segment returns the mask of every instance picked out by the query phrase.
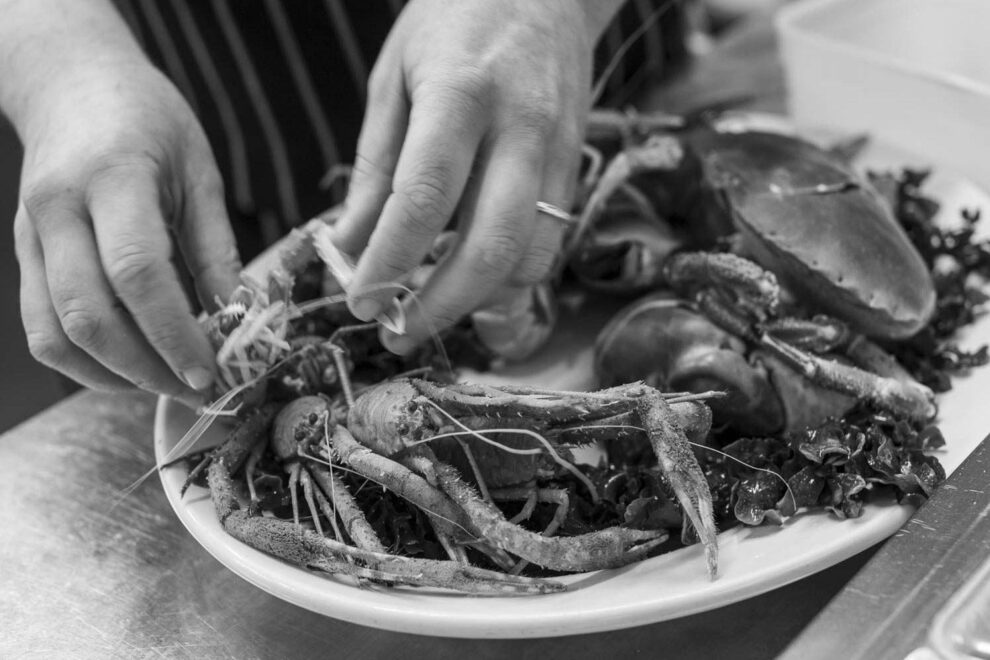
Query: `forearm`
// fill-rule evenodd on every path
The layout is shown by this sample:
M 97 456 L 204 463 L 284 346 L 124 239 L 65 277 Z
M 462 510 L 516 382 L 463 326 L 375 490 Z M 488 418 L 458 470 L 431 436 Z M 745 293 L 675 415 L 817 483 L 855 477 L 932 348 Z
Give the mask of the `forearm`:
M 48 102 L 63 84 L 77 77 L 145 61 L 142 51 L 110 0 L 0 0 L 0 89 L 0 109 L 8 116 L 23 140 L 38 105 Z

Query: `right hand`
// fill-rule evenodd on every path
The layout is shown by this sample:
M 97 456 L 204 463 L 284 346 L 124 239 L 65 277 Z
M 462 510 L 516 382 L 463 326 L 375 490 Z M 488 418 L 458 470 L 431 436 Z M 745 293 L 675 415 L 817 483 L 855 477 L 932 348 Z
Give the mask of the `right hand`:
M 18 128 L 25 149 L 19 206 L 14 223 L 16 250 L 21 271 L 21 313 L 30 350 L 39 361 L 96 390 L 118 390 L 135 386 L 182 400 L 191 405 L 200 403 L 214 376 L 214 354 L 194 315 L 171 260 L 174 239 L 205 306 L 219 296 L 225 299 L 236 285 L 240 263 L 226 212 L 219 171 L 200 125 L 175 87 L 146 61 L 133 59 L 95 67 L 82 65 L 46 80 L 28 121 Z

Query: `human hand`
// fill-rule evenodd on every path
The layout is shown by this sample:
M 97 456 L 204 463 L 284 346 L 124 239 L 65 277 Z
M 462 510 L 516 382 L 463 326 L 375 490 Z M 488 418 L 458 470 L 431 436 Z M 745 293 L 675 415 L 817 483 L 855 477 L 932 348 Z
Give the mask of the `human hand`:
M 30 351 L 39 361 L 94 389 L 117 390 L 134 386 L 176 397 L 194 406 L 213 380 L 213 351 L 195 318 L 171 261 L 174 238 L 204 304 L 231 293 L 241 267 L 224 205 L 220 175 L 204 135 L 187 104 L 169 81 L 144 60 L 129 59 L 65 70 L 45 81 L 18 129 L 25 147 L 20 203 L 14 223 L 16 249 L 21 271 L 21 311 Z
M 620 3 L 612 0 L 412 0 L 400 15 L 370 76 L 368 104 L 344 215 L 335 227 L 335 241 L 343 251 L 361 254 L 350 290 L 352 311 L 363 321 L 376 317 L 399 291 L 387 286 L 420 263 L 459 206 L 461 223 L 459 243 L 418 293 L 417 301 L 406 300 L 407 327 L 403 336 L 382 330 L 386 347 L 401 354 L 489 300 L 500 287 L 533 285 L 547 276 L 559 251 L 564 228 L 558 219 L 535 212 L 538 199 L 567 209 L 571 198 L 589 100 L 593 44 Z

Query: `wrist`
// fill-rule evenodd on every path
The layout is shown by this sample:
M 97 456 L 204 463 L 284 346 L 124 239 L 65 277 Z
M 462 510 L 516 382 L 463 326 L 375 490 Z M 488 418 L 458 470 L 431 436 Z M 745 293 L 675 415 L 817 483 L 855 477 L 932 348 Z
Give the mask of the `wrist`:
M 63 128 L 78 122 L 89 122 L 95 119 L 101 120 L 113 117 L 119 108 L 128 107 L 134 103 L 131 89 L 141 86 L 148 75 L 158 74 L 157 69 L 143 59 L 113 56 L 79 61 L 52 71 L 41 83 L 28 86 L 7 114 L 25 147 L 48 138 L 54 129 Z
M 135 73 L 134 66 L 151 66 L 125 24 L 110 3 L 104 0 L 0 0 L 0 9 L 5 17 L 0 27 L 0 108 L 8 117 L 23 140 L 39 118 L 46 114 L 46 110 L 67 96 L 79 97 L 78 91 L 87 87 L 99 87 L 103 82 L 116 86 L 127 76 Z

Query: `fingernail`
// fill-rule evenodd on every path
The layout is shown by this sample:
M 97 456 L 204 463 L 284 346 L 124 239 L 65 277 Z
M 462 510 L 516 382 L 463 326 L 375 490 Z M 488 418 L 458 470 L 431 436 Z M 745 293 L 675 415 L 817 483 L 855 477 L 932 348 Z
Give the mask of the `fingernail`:
M 418 344 L 407 335 L 397 335 L 389 332 L 384 338 L 384 343 L 387 349 L 392 352 L 399 355 L 406 355 L 412 352 Z
M 369 322 L 373 320 L 381 313 L 382 307 L 378 301 L 366 298 L 355 302 L 352 310 L 355 317 L 364 322 Z
M 208 369 L 201 367 L 193 367 L 182 372 L 182 379 L 193 389 L 199 391 L 204 390 L 212 384 L 213 380 L 213 375 Z

